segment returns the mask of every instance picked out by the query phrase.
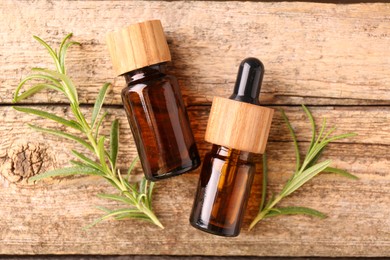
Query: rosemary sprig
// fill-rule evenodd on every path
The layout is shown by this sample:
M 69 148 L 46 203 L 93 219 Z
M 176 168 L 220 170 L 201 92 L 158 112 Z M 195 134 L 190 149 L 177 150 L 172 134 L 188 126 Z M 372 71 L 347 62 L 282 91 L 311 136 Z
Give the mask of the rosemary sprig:
M 288 128 L 293 140 L 296 159 L 296 165 L 294 173 L 286 183 L 280 193 L 275 196 L 273 195 L 268 202 L 265 201 L 267 190 L 267 159 L 265 153 L 263 156 L 263 185 L 261 202 L 258 214 L 250 225 L 249 230 L 250 230 L 259 222 L 265 218 L 282 215 L 304 214 L 321 218 L 326 218 L 325 214 L 317 210 L 305 207 L 275 207 L 280 201 L 294 192 L 318 174 L 324 172 L 336 173 L 345 177 L 356 179 L 358 178 L 344 170 L 331 167 L 330 168 L 331 160 L 327 160 L 317 163 L 320 156 L 329 143 L 333 141 L 355 136 L 355 133 L 350 133 L 329 137 L 336 128 L 334 127 L 329 130 L 325 133 L 326 121 L 324 118 L 318 137 L 315 122 L 311 113 L 303 104 L 302 107 L 310 121 L 312 130 L 311 144 L 301 165 L 300 153 L 301 154 L 296 136 L 287 116 L 283 110 L 281 110 L 282 116 Z
M 70 107 L 75 119 L 66 119 L 45 111 L 23 107 L 14 107 L 15 110 L 55 121 L 60 124 L 77 131 L 77 136 L 61 130 L 44 128 L 28 124 L 35 130 L 72 140 L 78 143 L 98 160 L 93 159 L 79 151 L 71 150 L 76 160 L 71 160 L 72 167 L 52 170 L 32 177 L 29 181 L 35 181 L 54 176 L 85 175 L 94 175 L 105 179 L 118 190 L 118 194 L 99 194 L 98 197 L 123 203 L 125 207 L 121 209 L 113 210 L 99 208 L 106 213 L 102 217 L 93 222 L 89 227 L 94 225 L 101 221 L 112 217 L 118 219 L 134 218 L 151 222 L 163 229 L 162 225 L 152 210 L 152 193 L 154 184 L 143 178 L 139 183 L 133 184 L 129 181 L 130 174 L 134 168 L 137 157 L 131 164 L 127 176 L 123 177 L 116 165 L 119 145 L 119 123 L 116 118 L 112 123 L 109 140 L 110 148 L 106 149 L 105 144 L 107 137 L 99 134 L 99 129 L 107 113 L 103 113 L 100 117 L 102 106 L 110 85 L 106 82 L 100 90 L 92 111 L 92 116 L 89 121 L 81 111 L 76 87 L 70 77 L 66 74 L 65 59 L 67 49 L 72 45 L 80 45 L 80 43 L 69 40 L 72 34 L 68 34 L 62 41 L 58 52 L 54 51 L 46 42 L 37 36 L 33 37 L 46 48 L 54 62 L 56 70 L 37 68 L 32 69 L 33 74 L 21 80 L 15 92 L 13 102 L 16 103 L 44 89 L 52 89 L 61 93 L 69 100 Z M 20 93 L 23 86 L 31 80 L 44 80 L 34 85 L 24 92 Z

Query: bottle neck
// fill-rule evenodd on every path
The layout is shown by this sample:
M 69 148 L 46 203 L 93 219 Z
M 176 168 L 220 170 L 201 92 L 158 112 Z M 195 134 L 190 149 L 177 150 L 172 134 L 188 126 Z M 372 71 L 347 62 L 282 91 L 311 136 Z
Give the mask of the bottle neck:
M 148 80 L 151 78 L 165 74 L 166 64 L 167 63 L 159 63 L 161 64 L 157 64 L 145 67 L 125 73 L 123 75 L 125 79 L 127 84 L 133 84 L 138 81 L 141 81 Z
M 224 146 L 216 145 L 214 144 L 212 147 L 211 153 L 217 156 L 226 157 L 231 161 L 234 162 L 240 162 L 238 161 L 253 163 L 254 157 L 255 154 L 248 152 L 238 150 L 229 148 Z

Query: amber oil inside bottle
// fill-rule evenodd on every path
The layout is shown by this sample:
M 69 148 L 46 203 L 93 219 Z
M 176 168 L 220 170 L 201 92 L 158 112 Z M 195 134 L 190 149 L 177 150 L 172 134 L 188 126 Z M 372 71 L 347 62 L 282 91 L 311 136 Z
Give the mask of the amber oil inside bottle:
M 253 181 L 255 170 L 255 165 L 253 161 L 253 154 L 217 145 L 213 145 L 212 150 L 205 156 L 193 208 L 190 219 L 190 223 L 197 228 L 210 233 L 223 236 L 236 236 L 239 234 L 243 219 L 245 209 L 248 201 L 250 189 Z
M 200 163 L 200 159 L 190 125 L 187 113 L 176 78 L 165 74 L 165 63 L 162 63 L 142 68 L 123 74 L 125 78 L 127 85 L 122 91 L 122 99 L 137 148 L 140 159 L 146 178 L 153 181 L 184 173 L 198 167 Z

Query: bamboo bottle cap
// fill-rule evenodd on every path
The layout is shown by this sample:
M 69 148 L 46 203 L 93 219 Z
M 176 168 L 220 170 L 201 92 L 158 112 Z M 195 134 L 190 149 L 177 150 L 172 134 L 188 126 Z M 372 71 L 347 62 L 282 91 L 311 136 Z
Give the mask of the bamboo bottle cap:
M 117 31 L 113 32 L 107 34 L 106 40 L 110 54 L 114 69 L 118 75 L 120 75 L 144 67 L 164 62 L 170 61 L 171 57 L 168 45 L 164 33 L 160 20 L 150 20 L 125 27 Z
M 232 100 L 227 98 L 214 97 L 213 104 L 211 108 L 209 119 L 207 126 L 205 139 L 208 142 L 247 152 L 263 154 L 267 143 L 268 135 L 271 125 L 274 110 L 269 108 Z
M 260 106 L 258 100 L 262 78 L 263 78 L 264 68 L 262 64 L 258 59 L 252 58 L 247 58 L 241 63 L 233 95 L 229 98 L 214 97 L 210 113 L 205 136 L 205 140 L 212 143 L 230 148 L 248 152 L 263 154 L 265 150 L 273 115 L 274 110 L 272 109 Z

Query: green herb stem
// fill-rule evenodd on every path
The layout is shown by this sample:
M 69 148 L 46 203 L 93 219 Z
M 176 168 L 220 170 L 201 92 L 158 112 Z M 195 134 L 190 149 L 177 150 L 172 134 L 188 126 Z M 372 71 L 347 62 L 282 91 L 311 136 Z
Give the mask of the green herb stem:
M 265 218 L 265 217 L 270 211 L 272 209 L 283 199 L 283 197 L 282 195 L 278 195 L 278 196 L 274 198 L 270 204 L 266 206 L 262 209 L 251 223 L 249 227 L 249 231 L 250 230 L 259 222 L 263 219 Z

